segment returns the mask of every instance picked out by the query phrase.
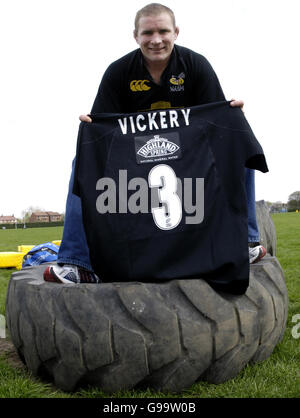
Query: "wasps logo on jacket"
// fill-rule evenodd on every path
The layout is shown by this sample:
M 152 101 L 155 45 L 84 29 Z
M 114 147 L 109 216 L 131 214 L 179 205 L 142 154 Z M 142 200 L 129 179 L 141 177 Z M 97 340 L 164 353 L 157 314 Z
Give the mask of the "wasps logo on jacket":
M 146 91 L 150 90 L 151 87 L 146 84 L 148 82 L 149 84 L 149 80 L 132 80 L 130 83 L 130 87 L 131 91 L 135 92 L 140 91 Z
M 185 83 L 184 82 L 185 75 L 184 73 L 180 73 L 177 77 L 173 75 L 172 76 L 169 81 L 170 81 L 170 83 L 174 85 L 179 86 Z

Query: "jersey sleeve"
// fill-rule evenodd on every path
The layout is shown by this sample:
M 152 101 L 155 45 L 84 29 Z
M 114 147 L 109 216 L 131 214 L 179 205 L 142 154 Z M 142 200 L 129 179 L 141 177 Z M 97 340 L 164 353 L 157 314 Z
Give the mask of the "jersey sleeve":
M 256 139 L 253 135 L 250 135 L 250 137 L 248 143 L 246 158 L 245 163 L 245 167 L 258 170 L 264 173 L 269 172 L 268 168 L 263 150 L 262 148 Z
M 238 112 L 241 116 L 243 128 L 247 129 L 246 139 L 244 149 L 244 155 L 245 167 L 258 170 L 264 173 L 269 172 L 263 149 L 259 142 L 255 136 L 245 116 L 242 111 L 238 108 Z
M 243 166 L 252 169 L 258 170 L 264 173 L 269 171 L 263 149 L 256 137 L 243 112 L 240 108 L 230 106 L 229 102 L 228 102 L 221 106 L 214 120 L 215 124 L 218 125 L 218 136 L 222 135 L 221 133 L 222 129 L 227 138 L 224 144 L 232 150 L 231 158 Z M 222 151 L 220 156 L 222 159 Z

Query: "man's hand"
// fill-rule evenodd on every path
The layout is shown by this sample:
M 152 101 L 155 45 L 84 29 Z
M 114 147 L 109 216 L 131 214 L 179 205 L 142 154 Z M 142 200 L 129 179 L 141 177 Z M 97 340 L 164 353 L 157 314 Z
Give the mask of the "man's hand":
M 92 119 L 87 115 L 80 115 L 79 117 L 80 121 L 85 122 L 91 123 L 92 121 Z
M 244 112 L 243 105 L 244 107 L 244 102 L 241 100 L 239 100 L 231 99 L 230 104 L 233 107 L 240 107 L 243 112 Z

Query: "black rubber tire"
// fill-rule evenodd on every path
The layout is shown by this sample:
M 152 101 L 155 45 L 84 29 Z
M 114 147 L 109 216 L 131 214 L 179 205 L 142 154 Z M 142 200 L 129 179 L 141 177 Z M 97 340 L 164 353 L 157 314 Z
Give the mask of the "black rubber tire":
M 198 380 L 205 380 L 212 383 L 221 383 L 237 375 L 248 362 L 259 362 L 268 358 L 283 335 L 287 321 L 288 299 L 283 272 L 276 258 L 268 255 L 264 259 L 250 267 L 250 285 L 245 295 L 237 296 L 217 293 L 203 280 L 176 280 L 162 284 L 124 283 L 65 285 L 44 282 L 42 277 L 45 265 L 26 268 L 12 275 L 7 294 L 6 313 L 7 323 L 11 339 L 24 362 L 35 375 L 53 378 L 56 386 L 64 391 L 71 391 L 85 383 L 94 385 L 107 392 L 144 386 L 166 391 L 180 392 Z

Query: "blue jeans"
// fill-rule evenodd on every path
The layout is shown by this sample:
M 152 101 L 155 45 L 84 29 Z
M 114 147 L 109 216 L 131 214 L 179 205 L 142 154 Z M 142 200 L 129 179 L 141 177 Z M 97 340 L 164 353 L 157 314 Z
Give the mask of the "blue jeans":
M 72 163 L 72 169 L 66 205 L 65 219 L 62 239 L 58 254 L 57 263 L 72 264 L 82 267 L 93 272 L 90 261 L 89 250 L 83 225 L 82 214 L 81 199 L 72 193 L 74 180 L 75 164 L 75 157 Z
M 248 211 L 248 243 L 256 242 L 260 241 L 259 232 L 256 217 L 255 189 L 255 171 L 251 169 L 245 168 L 245 184 L 247 197 Z
M 62 240 L 59 251 L 57 262 L 67 264 L 73 264 L 84 268 L 88 270 L 93 271 L 90 263 L 89 250 L 83 225 L 81 202 L 80 198 L 72 193 L 74 180 L 74 174 L 75 158 L 72 164 L 72 170 L 66 206 L 65 220 Z M 248 242 L 259 242 L 259 234 L 256 219 L 254 170 L 249 169 L 245 169 L 245 181 L 248 205 Z

